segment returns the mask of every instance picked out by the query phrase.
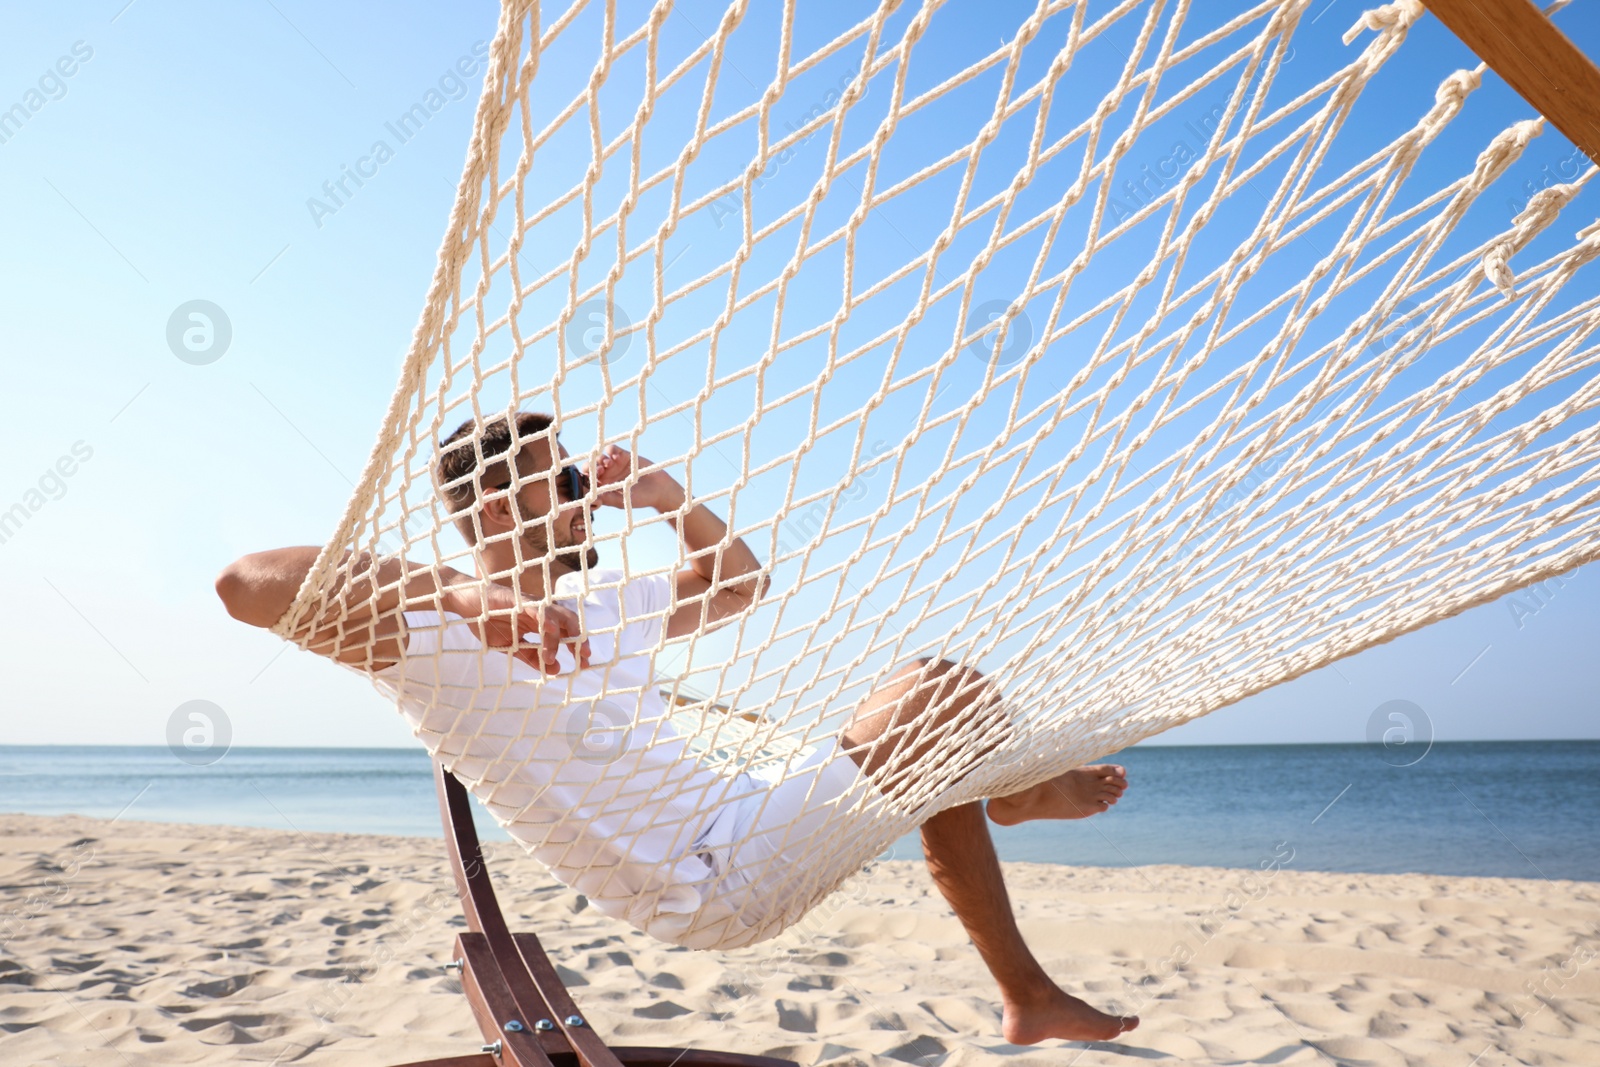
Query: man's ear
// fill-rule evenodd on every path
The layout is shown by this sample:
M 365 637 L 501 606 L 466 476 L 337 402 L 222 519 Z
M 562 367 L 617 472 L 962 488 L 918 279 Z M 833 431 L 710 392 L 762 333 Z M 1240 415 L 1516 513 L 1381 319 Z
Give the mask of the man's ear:
M 515 529 L 516 521 L 512 508 L 510 491 L 497 493 L 480 503 L 479 520 L 485 537 Z

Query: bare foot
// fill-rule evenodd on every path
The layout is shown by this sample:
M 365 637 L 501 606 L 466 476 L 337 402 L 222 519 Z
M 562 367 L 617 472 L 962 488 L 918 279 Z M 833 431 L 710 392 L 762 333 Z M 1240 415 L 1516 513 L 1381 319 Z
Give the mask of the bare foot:
M 1037 819 L 1080 819 L 1104 812 L 1118 801 L 1127 787 L 1126 769 L 1120 765 L 1104 764 L 1077 768 L 1016 794 L 989 799 L 986 810 L 991 821 L 1006 826 Z
M 1050 1039 L 1089 1041 L 1109 1040 L 1138 1027 L 1139 1017 L 1121 1017 L 1102 1012 L 1057 988 L 1052 988 L 1038 1000 L 1026 1003 L 1005 1002 L 1003 1009 L 1002 1034 L 1010 1044 L 1029 1045 Z

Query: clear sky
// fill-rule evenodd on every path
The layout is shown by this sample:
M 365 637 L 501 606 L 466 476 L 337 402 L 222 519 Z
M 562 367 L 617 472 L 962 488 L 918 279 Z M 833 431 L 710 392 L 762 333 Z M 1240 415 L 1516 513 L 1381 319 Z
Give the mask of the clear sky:
M 114 0 L 106 4 L 26 5 L 9 11 L 0 56 L 0 108 L 22 102 L 29 115 L 0 142 L 5 391 L 0 508 L 41 487 L 48 501 L 0 545 L 0 643 L 9 672 L 0 742 L 162 744 L 175 707 L 205 699 L 225 710 L 238 745 L 413 745 L 397 714 L 361 680 L 228 619 L 211 590 L 212 577 L 233 557 L 265 547 L 319 543 L 330 533 L 370 448 L 423 300 L 461 167 L 497 8 L 484 2 L 342 7 L 283 0 L 217 5 Z M 1600 574 L 1584 571 L 1539 591 L 1477 609 L 1163 735 L 1161 743 L 1362 741 L 1372 712 L 1391 699 L 1420 706 L 1440 739 L 1600 737 Z M 224 308 L 232 334 L 222 358 L 200 366 L 175 358 L 166 333 L 175 309 L 197 299 Z M 1568 167 L 1572 146 L 1552 130 L 1517 165 L 1530 181 Z M 1600 55 L 1600 25 L 1577 4 L 1556 19 L 1591 55 Z M 1431 19 L 1412 40 L 1460 67 L 1471 60 Z M 323 185 L 358 165 L 376 171 L 330 213 Z M 1503 122 L 1527 111 L 1498 84 L 1486 87 L 1485 120 Z M 387 127 L 420 100 L 438 104 L 402 143 Z M 1360 13 L 1358 0 L 1333 0 L 1323 14 L 1342 30 Z M 368 164 L 380 139 L 393 151 Z

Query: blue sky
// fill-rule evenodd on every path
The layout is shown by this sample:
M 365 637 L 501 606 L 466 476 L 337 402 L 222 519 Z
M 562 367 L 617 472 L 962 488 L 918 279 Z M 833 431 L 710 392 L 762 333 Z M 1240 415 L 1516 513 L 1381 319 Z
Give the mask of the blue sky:
M 195 5 L 119 1 L 101 5 L 36 5 L 14 13 L 0 49 L 0 106 L 41 101 L 0 146 L 5 272 L 7 411 L 0 503 L 7 506 L 43 483 L 48 500 L 0 549 L 1 644 L 11 667 L 0 742 L 162 744 L 171 712 L 186 700 L 207 699 L 226 710 L 238 745 L 411 745 L 399 718 L 363 681 L 227 619 L 209 588 L 213 575 L 234 556 L 264 547 L 321 542 L 333 528 L 368 453 L 419 312 L 459 175 L 497 8 L 483 3 L 395 6 L 376 19 L 368 9 L 285 2 Z M 1163 735 L 1171 743 L 1357 741 L 1380 704 L 1402 698 L 1423 708 L 1440 739 L 1599 737 L 1600 577 L 1589 572 L 1467 613 Z M 223 307 L 233 335 L 221 358 L 199 366 L 176 358 L 166 339 L 170 316 L 192 299 Z M 1395 88 L 1430 96 L 1438 75 L 1470 60 L 1431 19 L 1408 44 L 1440 65 L 1397 70 Z M 1572 146 L 1551 130 L 1520 161 L 1511 183 L 1571 175 Z M 718 211 L 684 222 L 685 273 L 737 239 Z M 1461 143 L 1528 112 L 1491 75 Z M 957 51 L 1010 15 L 971 16 L 955 6 L 927 47 Z M 908 258 L 892 241 L 923 239 L 919 218 L 902 216 L 858 251 L 862 264 Z M 1592 55 L 1600 54 L 1600 30 L 1575 9 L 1556 19 Z M 688 42 L 717 16 L 691 7 L 669 19 L 666 34 Z M 1361 11 L 1355 0 L 1336 0 L 1318 16 L 1342 31 Z M 402 139 L 391 127 L 418 102 L 438 105 Z M 351 168 L 368 175 L 334 205 L 327 189 Z M 551 154 L 550 183 L 583 160 Z M 801 292 L 800 313 L 827 314 L 830 305 Z M 756 74 L 759 48 L 729 54 Z M 832 69 L 815 74 L 818 90 L 837 81 Z

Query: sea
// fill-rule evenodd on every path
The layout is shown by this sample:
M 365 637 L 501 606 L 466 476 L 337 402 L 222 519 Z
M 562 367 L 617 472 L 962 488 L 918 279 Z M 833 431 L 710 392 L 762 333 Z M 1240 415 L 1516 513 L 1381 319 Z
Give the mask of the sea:
M 1039 822 L 992 830 L 1002 860 L 1115 867 L 1170 864 L 1252 869 L 1292 851 L 1291 869 L 1325 871 L 1493 876 L 1600 881 L 1600 741 L 1436 742 L 1419 757 L 1414 748 L 1401 759 L 1380 744 L 1196 746 L 1136 746 L 1112 758 L 1129 769 L 1130 791 L 1110 812 L 1077 822 Z M 431 837 L 442 836 L 429 759 L 421 749 L 235 748 L 210 765 L 189 765 L 164 747 L 0 746 L 0 812 L 85 815 L 99 818 Z M 883 858 L 919 859 L 919 840 L 914 833 L 898 841 Z M 478 822 L 486 839 L 505 837 L 480 810 Z

